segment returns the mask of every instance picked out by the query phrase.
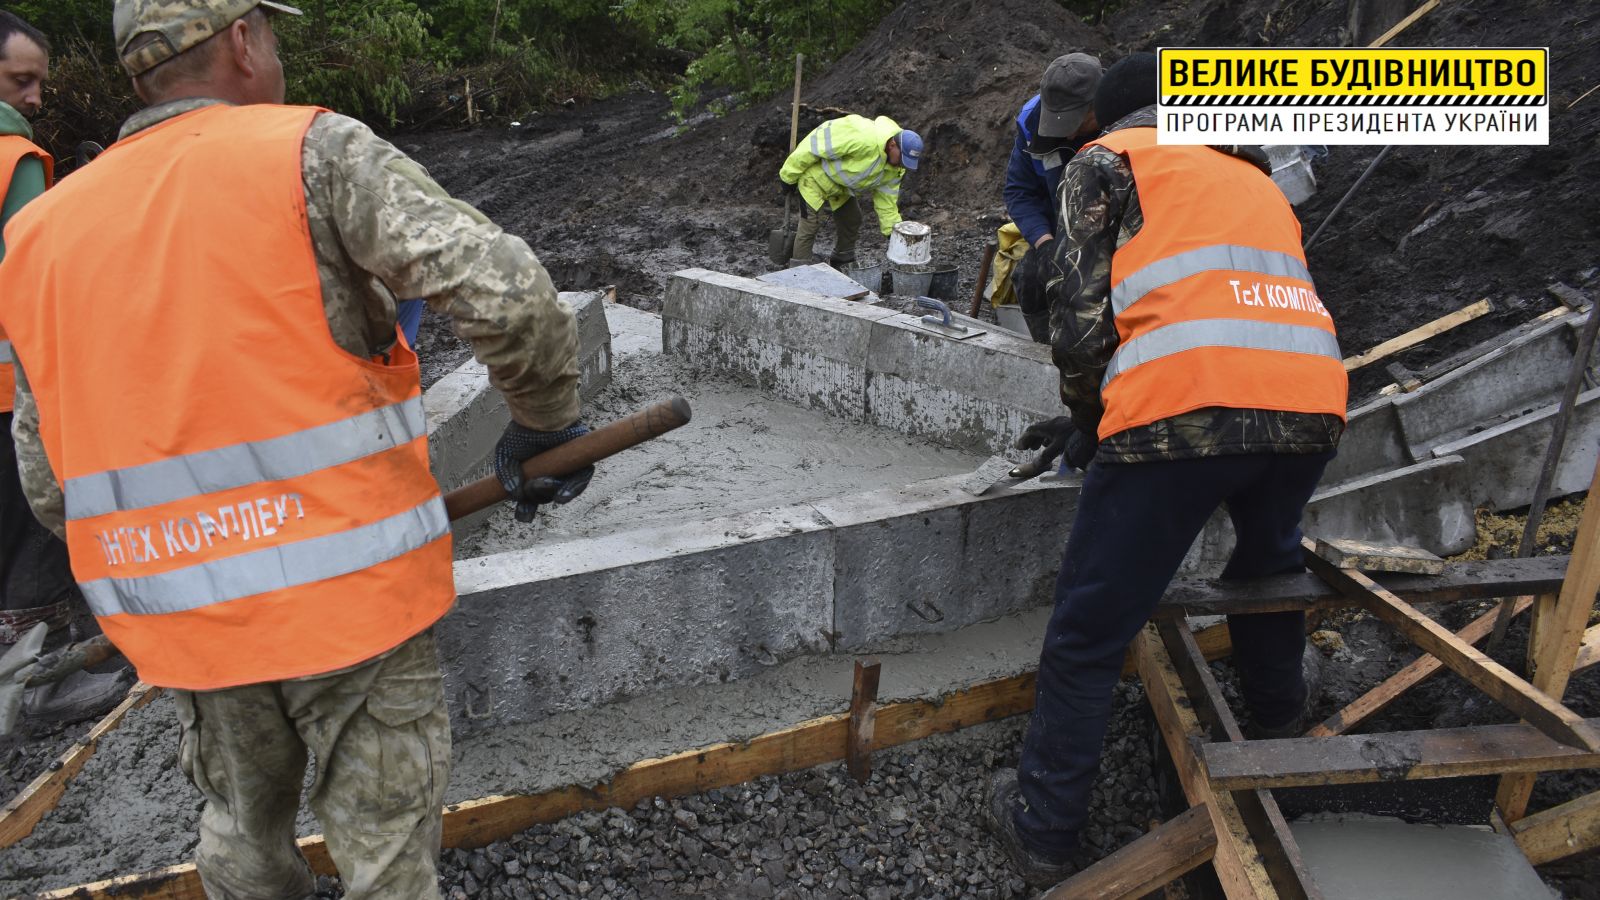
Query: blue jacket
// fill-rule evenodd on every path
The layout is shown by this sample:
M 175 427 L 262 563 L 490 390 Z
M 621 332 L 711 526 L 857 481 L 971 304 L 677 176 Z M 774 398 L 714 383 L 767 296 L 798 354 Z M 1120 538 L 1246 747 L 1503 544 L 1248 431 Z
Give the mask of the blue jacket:
M 1008 213 L 1031 247 L 1043 235 L 1057 233 L 1056 221 L 1057 211 L 1056 195 L 1066 163 L 1085 142 L 1074 141 L 1063 146 L 1057 154 L 1050 155 L 1051 166 L 1028 153 L 1028 148 L 1033 140 L 1038 126 L 1040 97 L 1036 95 L 1023 106 L 1016 119 L 1017 134 L 1008 165 L 1003 196 Z

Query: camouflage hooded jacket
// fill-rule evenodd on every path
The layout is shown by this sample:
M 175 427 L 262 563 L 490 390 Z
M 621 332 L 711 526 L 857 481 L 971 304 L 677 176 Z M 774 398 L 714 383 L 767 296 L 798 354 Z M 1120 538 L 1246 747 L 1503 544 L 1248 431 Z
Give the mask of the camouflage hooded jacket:
M 1061 397 L 1081 429 L 1093 433 L 1103 414 L 1100 383 L 1119 341 L 1110 301 L 1112 254 L 1139 233 L 1144 221 L 1132 170 L 1124 156 L 1097 145 L 1078 154 L 1066 167 L 1058 197 L 1060 222 L 1066 223 L 1063 236 L 1054 243 L 1047 297 L 1050 305 L 1052 353 L 1060 374 Z M 1182 414 L 1115 434 L 1101 442 L 1096 460 L 1106 464 L 1188 459 L 1248 453 L 1313 454 L 1335 450 L 1345 423 L 1334 415 L 1213 407 Z M 1121 119 L 1106 131 L 1156 126 L 1155 107 L 1148 107 Z M 1265 160 L 1255 148 L 1213 148 L 1242 157 L 1265 169 Z

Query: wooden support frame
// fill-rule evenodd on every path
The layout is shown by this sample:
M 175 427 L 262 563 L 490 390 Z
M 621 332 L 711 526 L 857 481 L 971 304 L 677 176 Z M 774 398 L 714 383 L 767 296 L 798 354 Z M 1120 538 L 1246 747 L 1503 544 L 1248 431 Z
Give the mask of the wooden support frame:
M 1142 897 L 1160 888 L 1212 859 L 1218 843 L 1209 807 L 1195 806 L 1097 863 L 1044 893 L 1038 900 L 1079 900 L 1083 898 L 1121 898 Z
M 1213 791 L 1194 749 L 1207 737 L 1187 697 L 1173 660 L 1152 625 L 1146 627 L 1134 641 L 1139 669 L 1156 721 L 1168 748 L 1191 807 L 1206 807 L 1218 840 L 1212 864 L 1230 900 L 1249 898 L 1278 898 L 1280 894 L 1264 864 L 1261 850 L 1246 824 L 1232 794 Z
M 1303 539 L 1304 557 L 1309 567 L 1360 604 L 1363 608 L 1398 631 L 1423 650 L 1437 657 L 1448 668 L 1509 709 L 1558 740 L 1587 751 L 1600 751 L 1600 729 L 1473 647 L 1360 572 L 1340 569 L 1317 556 L 1310 539 Z
M 1559 806 L 1526 817 L 1511 825 L 1511 832 L 1519 847 L 1534 865 L 1541 865 L 1600 847 L 1600 791 L 1580 797 Z
M 40 820 L 55 807 L 71 782 L 95 753 L 102 738 L 117 728 L 129 712 L 144 706 L 159 696 L 161 689 L 141 682 L 133 687 L 123 701 L 104 717 L 79 741 L 66 750 L 51 767 L 37 777 L 0 810 L 0 849 L 7 848 L 30 835 Z
M 1313 879 L 1287 823 L 1271 793 L 1265 790 L 1235 792 L 1233 798 L 1247 827 L 1255 838 L 1262 855 L 1262 862 L 1282 897 L 1322 900 L 1322 896 Z M 1176 667 L 1189 699 L 1201 721 L 1209 726 L 1215 739 L 1242 743 L 1245 739 L 1187 623 L 1165 622 L 1156 627 Z M 1206 778 L 1216 787 L 1208 772 Z
M 843 760 L 847 741 L 850 713 L 821 717 L 740 743 L 724 743 L 634 764 L 600 785 L 567 787 L 535 795 L 497 796 L 446 806 L 442 843 L 444 847 L 474 849 L 501 840 L 537 824 L 556 821 L 580 811 L 632 806 L 644 798 L 680 796 Z M 884 748 L 1031 711 L 1035 699 L 1035 674 L 1031 672 L 989 681 L 935 700 L 896 703 L 877 707 L 872 750 Z M 154 871 L 36 894 L 37 900 L 85 900 L 139 898 L 166 900 L 204 900 L 193 864 L 181 864 Z M 297 842 L 316 872 L 335 874 L 322 837 L 313 835 Z
M 1436 656 L 1424 654 L 1411 663 L 1307 732 L 1305 737 L 1328 737 L 1348 732 L 1385 708 L 1407 690 L 1437 673 L 1443 666 Z M 1497 607 L 1480 616 L 1456 634 L 1462 641 L 1473 644 L 1483 640 L 1492 632 L 1500 613 Z M 1532 606 L 1533 597 L 1519 598 L 1513 609 L 1513 617 Z
M 1541 595 L 1533 606 L 1527 654 L 1527 665 L 1533 686 L 1553 697 L 1563 696 L 1587 636 L 1586 627 L 1600 587 L 1600 502 L 1588 502 L 1585 506 L 1574 543 L 1574 553 L 1559 593 Z M 1506 822 L 1514 824 L 1525 815 L 1534 785 L 1533 775 L 1511 775 L 1501 780 L 1496 797 L 1497 807 Z M 1594 498 L 1594 487 L 1600 484 L 1600 459 L 1595 470 L 1589 497 Z
M 1361 735 L 1210 744 L 1201 753 L 1215 786 L 1231 790 L 1254 788 L 1282 788 L 1489 775 L 1511 772 L 1537 772 L 1600 767 L 1600 753 L 1574 748 L 1525 723 Z M 1600 727 L 1600 719 L 1589 719 L 1587 723 Z
M 854 665 L 852 695 L 847 736 L 846 755 L 847 769 L 857 782 L 864 783 L 871 777 L 871 748 L 875 727 L 875 707 L 880 682 L 881 664 L 876 657 L 857 660 Z

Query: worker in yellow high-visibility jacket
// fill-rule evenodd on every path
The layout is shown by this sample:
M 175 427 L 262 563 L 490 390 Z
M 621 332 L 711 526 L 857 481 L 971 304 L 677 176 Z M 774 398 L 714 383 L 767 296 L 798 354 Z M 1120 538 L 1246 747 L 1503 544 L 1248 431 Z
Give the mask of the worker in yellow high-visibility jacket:
M 901 180 L 906 170 L 916 170 L 923 154 L 923 141 L 916 132 L 903 129 L 889 117 L 866 118 L 855 114 L 826 121 L 797 144 L 778 173 L 785 190 L 798 192 L 802 202 L 793 253 L 795 259 L 810 262 L 824 204 L 833 212 L 837 242 L 828 262 L 836 267 L 853 264 L 863 215 L 857 198 L 871 197 L 883 235 L 888 235 L 901 218 L 898 206 Z

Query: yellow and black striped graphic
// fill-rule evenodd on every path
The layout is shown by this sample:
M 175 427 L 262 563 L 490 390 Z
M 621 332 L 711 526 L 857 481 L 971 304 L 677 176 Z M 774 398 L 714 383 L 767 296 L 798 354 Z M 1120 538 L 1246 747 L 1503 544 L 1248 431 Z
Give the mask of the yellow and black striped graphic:
M 1165 107 L 1424 107 L 1540 107 L 1548 104 L 1548 52 L 1546 48 L 1336 49 L 1332 48 L 1253 49 L 1241 48 L 1160 48 L 1160 104 Z

